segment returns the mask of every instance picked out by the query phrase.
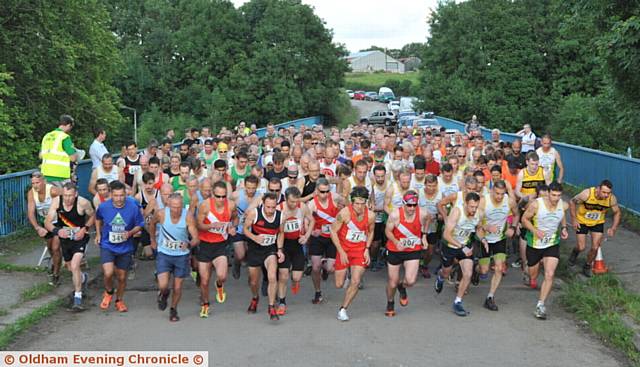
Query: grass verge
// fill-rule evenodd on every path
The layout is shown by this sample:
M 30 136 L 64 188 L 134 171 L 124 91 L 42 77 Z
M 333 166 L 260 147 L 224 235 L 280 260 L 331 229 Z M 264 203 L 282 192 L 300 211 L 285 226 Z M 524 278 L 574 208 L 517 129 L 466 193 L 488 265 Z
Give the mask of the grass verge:
M 43 273 L 47 271 L 47 269 L 43 267 L 32 266 L 18 265 L 3 263 L 0 262 L 0 270 L 2 271 L 13 272 L 24 272 L 39 273 Z
M 572 280 L 567 283 L 560 298 L 562 305 L 569 311 L 575 313 L 578 318 L 585 321 L 590 329 L 605 343 L 620 350 L 636 365 L 640 365 L 640 352 L 636 347 L 634 340 L 635 330 L 624 319 L 631 320 L 640 326 L 640 296 L 624 289 L 620 280 L 610 273 L 605 275 L 595 276 L 586 281 Z
M 412 86 L 417 86 L 419 82 L 419 72 L 409 72 L 401 74 L 399 73 L 387 73 L 378 72 L 374 73 L 345 73 L 345 89 L 373 91 L 377 92 L 379 88 L 388 84 L 388 81 L 396 81 L 399 83 L 406 80 L 410 82 Z
M 0 237 L 0 262 L 6 262 L 9 258 L 23 254 L 28 253 L 34 249 L 44 244 L 44 240 L 35 233 L 31 227 L 28 227 L 20 230 L 7 236 Z
M 329 111 L 328 120 L 327 118 L 325 126 L 336 126 L 340 128 L 344 128 L 351 124 L 359 122 L 358 110 L 352 106 L 350 100 L 346 94 L 341 92 L 338 102 L 332 106 L 331 111 Z
M 26 289 L 21 292 L 21 300 L 24 302 L 34 300 L 52 291 L 55 287 L 46 282 L 41 282 L 43 283 L 38 283 Z
M 13 342 L 17 336 L 39 322 L 40 321 L 56 312 L 60 306 L 64 305 L 64 299 L 53 301 L 36 309 L 29 314 L 19 319 L 15 322 L 6 326 L 0 333 L 0 350 L 5 350 L 11 342 Z

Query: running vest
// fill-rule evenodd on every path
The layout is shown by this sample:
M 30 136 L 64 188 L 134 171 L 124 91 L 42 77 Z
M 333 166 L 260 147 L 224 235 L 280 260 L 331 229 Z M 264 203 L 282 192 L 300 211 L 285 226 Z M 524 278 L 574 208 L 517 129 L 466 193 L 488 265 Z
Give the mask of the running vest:
M 321 174 L 324 174 L 325 176 L 334 177 L 336 176 L 336 172 L 337 166 L 336 162 L 334 159 L 331 164 L 326 164 L 324 158 L 320 163 L 320 170 Z
M 472 218 L 468 217 L 464 208 L 460 210 L 460 216 L 454 228 L 453 234 L 453 238 L 460 243 L 464 245 L 468 244 L 471 238 L 471 236 L 476 230 L 476 228 L 480 221 L 479 213 L 478 210 Z M 449 243 L 446 245 L 451 248 L 455 248 Z
M 544 152 L 542 146 L 535 151 L 539 157 L 540 166 L 542 167 L 547 176 L 551 178 L 552 182 L 555 174 L 556 158 L 555 154 L 556 152 L 555 148 L 551 147 L 548 152 Z
M 605 222 L 605 216 L 607 211 L 611 206 L 611 196 L 605 199 L 598 199 L 596 196 L 596 188 L 592 187 L 590 190 L 589 196 L 587 200 L 579 205 L 576 215 L 578 223 L 590 226 L 594 226 Z
M 416 191 L 417 192 L 419 192 L 423 190 L 425 186 L 425 182 L 426 176 L 420 181 L 417 180 L 414 174 L 412 176 L 410 184 L 410 188 Z
M 149 203 L 146 197 L 144 190 L 140 191 L 141 202 L 141 206 L 143 210 L 147 207 Z M 158 201 L 160 194 L 159 190 L 156 190 L 153 196 L 156 200 L 156 202 Z M 153 212 L 146 217 L 145 218 L 145 222 L 147 225 L 150 221 L 152 216 L 153 216 Z
M 36 217 L 38 223 L 42 226 L 47 215 L 52 202 L 51 192 L 52 184 L 45 184 L 45 197 L 43 201 L 39 201 L 39 194 L 35 190 L 31 189 L 33 196 L 35 205 Z
M 125 165 L 124 169 L 125 179 L 125 183 L 130 186 L 132 186 L 134 181 L 135 175 L 141 168 L 140 165 L 140 157 L 141 156 L 137 155 L 135 160 L 130 160 L 128 156 L 124 156 Z
M 377 207 L 384 207 L 384 201 L 386 193 L 387 188 L 389 187 L 388 180 L 385 180 L 385 183 L 383 187 L 379 187 L 376 183 L 374 188 L 374 205 L 377 209 Z M 384 223 L 387 217 L 387 213 L 383 210 L 384 211 L 375 211 L 375 223 Z
M 263 205 L 261 205 L 256 209 L 256 216 L 253 223 L 251 228 L 251 232 L 255 235 L 263 235 L 265 238 L 264 242 L 259 244 L 254 242 L 250 240 L 250 242 L 258 246 L 269 246 L 276 245 L 277 235 L 279 231 L 281 220 L 281 211 L 277 210 L 275 211 L 274 218 L 271 222 L 266 219 L 264 212 Z
M 43 175 L 49 177 L 57 177 L 67 179 L 71 177 L 70 158 L 63 148 L 63 141 L 70 136 L 61 130 L 56 129 L 46 134 L 43 138 L 41 144 L 41 153 L 42 159 L 41 170 Z
M 437 228 L 437 219 L 438 210 L 437 205 L 443 198 L 442 194 L 438 189 L 436 192 L 431 198 L 428 198 L 424 190 L 419 191 L 419 199 L 418 203 L 420 208 L 427 211 L 433 218 L 430 222 L 427 233 L 432 233 L 436 232 Z
M 163 223 L 159 226 L 158 241 L 158 252 L 171 256 L 181 256 L 189 254 L 190 250 L 187 248 L 182 250 L 180 245 L 189 243 L 189 235 L 186 220 L 188 212 L 187 210 L 181 210 L 181 215 L 178 221 L 178 223 L 174 224 L 171 219 L 170 208 L 166 207 L 165 210 L 165 217 Z
M 422 250 L 421 241 L 422 226 L 420 222 L 420 208 L 416 206 L 416 211 L 412 222 L 408 222 L 406 219 L 404 207 L 399 209 L 399 223 L 393 230 L 393 234 L 400 244 L 397 246 L 390 240 L 387 241 L 387 250 L 394 252 L 409 252 L 420 251 Z
M 241 188 L 238 191 L 238 201 L 236 204 L 237 215 L 239 220 L 236 232 L 239 234 L 243 234 L 243 227 L 246 209 L 249 207 L 250 201 L 246 193 L 245 189 Z
M 353 187 L 361 186 L 366 188 L 371 195 L 373 188 L 371 180 L 368 175 L 366 177 L 365 175 L 364 185 L 356 183 L 355 177 L 351 175 L 348 179 L 350 186 L 351 189 L 355 188 Z
M 404 193 L 408 190 L 402 190 L 399 185 L 399 183 L 394 183 L 391 188 L 393 191 L 391 200 L 388 206 L 388 209 L 393 210 L 393 208 L 399 208 L 403 206 L 403 197 Z
M 316 195 L 313 199 L 316 207 L 316 211 L 313 214 L 315 221 L 314 230 L 320 230 L 321 232 L 320 236 L 330 238 L 330 228 L 332 223 L 335 222 L 336 217 L 339 211 L 335 205 L 331 194 L 329 194 L 327 207 L 323 209 Z
M 293 214 L 284 219 L 284 238 L 290 240 L 296 240 L 301 237 L 301 234 L 303 226 L 303 219 L 302 212 L 299 202 L 298 206 Z
M 522 184 L 520 192 L 524 195 L 536 195 L 536 189 L 539 184 L 545 184 L 544 174 L 542 167 L 539 167 L 534 175 L 530 175 L 528 170 L 529 169 L 525 168 L 521 171 L 523 172 Z
M 365 207 L 362 220 L 357 222 L 357 216 L 351 204 L 348 207 L 350 215 L 350 220 L 347 224 L 342 224 L 338 232 L 338 238 L 340 239 L 340 243 L 345 251 L 362 250 L 366 247 L 368 228 L 368 208 Z
M 112 167 L 110 172 L 106 172 L 102 166 L 103 165 L 101 165 L 96 168 L 97 172 L 97 179 L 99 179 L 103 178 L 107 180 L 109 184 L 110 182 L 118 180 L 119 176 L 119 167 L 115 166 L 116 165 L 112 166 Z
M 305 197 L 314 193 L 316 186 L 316 182 L 311 182 L 308 175 L 304 177 L 304 184 L 301 197 Z
M 205 162 L 207 168 L 212 167 L 213 163 L 216 159 L 216 156 L 215 151 L 212 151 L 212 152 L 208 157 L 204 150 L 199 153 L 199 158 L 203 161 Z
M 545 204 L 544 197 L 536 199 L 538 207 L 536 212 L 532 219 L 532 223 L 535 228 L 544 231 L 545 235 L 542 239 L 537 237 L 534 232 L 527 231 L 526 236 L 528 246 L 538 249 L 544 249 L 559 244 L 560 239 L 558 227 L 564 215 L 564 202 L 560 199 L 555 208 L 548 209 Z
M 237 185 L 238 181 L 243 180 L 251 174 L 251 170 L 250 166 L 247 165 L 245 168 L 245 173 L 241 174 L 240 173 L 236 171 L 236 166 L 234 165 L 235 166 L 231 166 L 231 182 L 234 186 Z
M 63 200 L 62 196 L 59 196 L 59 206 L 56 211 L 57 212 L 58 220 L 55 227 L 62 228 L 71 229 L 75 235 L 81 228 L 85 226 L 86 222 L 86 214 L 80 215 L 78 212 L 78 197 L 75 198 L 72 208 L 68 211 L 64 210 Z M 88 242 L 88 236 L 85 236 L 85 238 Z
M 199 231 L 199 240 L 211 243 L 220 243 L 226 241 L 228 237 L 227 229 L 230 224 L 231 216 L 229 206 L 228 199 L 225 199 L 223 209 L 221 213 L 216 212 L 215 202 L 213 198 L 209 199 L 210 210 L 204 220 L 204 224 L 211 224 L 216 223 L 216 226 L 206 231 Z
M 519 171 L 520 170 L 517 171 L 515 175 L 510 173 L 508 166 L 508 164 L 506 160 L 504 160 L 502 166 L 502 179 L 510 183 L 513 190 L 515 188 L 517 184 L 517 178 Z
M 510 214 L 509 199 L 508 195 L 504 195 L 503 199 L 500 203 L 496 204 L 493 201 L 490 194 L 485 194 L 485 207 L 483 223 L 485 225 L 494 225 L 498 228 L 496 232 L 492 232 L 486 231 L 485 237 L 489 243 L 496 243 L 505 238 L 506 221 L 509 214 Z
M 157 181 L 155 182 L 153 187 L 159 191 L 164 183 L 163 179 L 164 175 L 164 174 L 161 170 L 158 176 L 157 174 Z
M 460 188 L 456 179 L 454 175 L 451 182 L 450 183 L 446 183 L 442 177 L 438 177 L 438 187 L 443 197 L 446 197 L 450 195 L 459 191 L 460 191 Z

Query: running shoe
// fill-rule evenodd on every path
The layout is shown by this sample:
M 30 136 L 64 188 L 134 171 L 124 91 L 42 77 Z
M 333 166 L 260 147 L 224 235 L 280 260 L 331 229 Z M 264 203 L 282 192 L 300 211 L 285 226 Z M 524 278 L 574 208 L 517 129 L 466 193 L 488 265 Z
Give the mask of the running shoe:
M 278 313 L 277 312 L 274 305 L 269 305 L 268 308 L 268 312 L 271 321 L 278 321 L 279 319 Z
M 279 303 L 276 309 L 276 311 L 277 315 L 282 316 L 283 316 L 286 314 L 287 310 L 287 305 L 284 303 Z
M 442 292 L 444 284 L 444 280 L 439 275 L 436 276 L 435 285 L 434 287 L 436 292 L 438 294 Z
M 116 310 L 119 312 L 127 312 L 128 310 L 127 306 L 126 305 L 123 300 L 116 300 L 115 305 Z
M 338 312 L 337 315 L 337 319 L 344 322 L 345 321 L 349 321 L 349 317 L 345 308 L 341 307 Z
M 322 292 L 315 292 L 314 298 L 312 299 L 312 303 L 315 304 L 319 304 L 323 302 Z
M 194 270 L 192 270 L 190 274 L 192 279 L 194 282 L 195 283 L 196 283 L 198 275 L 198 272 Z
M 201 305 L 200 316 L 202 318 L 208 318 L 209 314 L 209 303 L 205 303 Z
M 111 293 L 111 294 L 106 291 L 104 291 L 102 300 L 100 306 L 101 309 L 104 310 L 108 309 L 109 306 L 113 297 L 113 293 Z
M 177 310 L 178 309 L 172 308 L 170 310 L 170 316 L 169 320 L 172 322 L 176 322 L 180 320 L 180 319 L 178 315 Z
M 50 283 L 52 285 L 55 287 L 58 287 L 60 283 L 60 278 L 59 274 L 54 274 Z
M 232 271 L 232 275 L 234 279 L 239 279 L 241 275 L 241 264 L 238 262 L 234 262 L 233 265 Z
M 254 313 L 254 315 L 257 311 L 257 308 L 259 299 L 257 296 L 256 298 L 252 298 L 249 306 L 247 312 L 250 313 Z
M 158 308 L 160 311 L 164 311 L 166 308 L 168 304 L 167 300 L 169 296 L 169 290 L 165 290 L 167 291 L 161 292 L 159 293 L 157 298 Z
M 218 287 L 216 283 L 216 299 L 218 303 L 224 303 L 226 299 L 226 293 L 224 290 L 224 286 Z
M 587 278 L 591 278 L 593 275 L 591 265 L 587 264 L 585 264 L 582 272 Z
M 387 306 L 385 313 L 385 316 L 390 317 L 391 317 L 395 316 L 394 303 L 393 301 L 388 301 Z
M 292 294 L 297 295 L 299 293 L 300 289 L 300 284 L 299 280 L 298 282 L 293 281 L 295 282 L 292 282 L 291 289 Z
M 546 308 L 544 304 L 538 304 L 534 313 L 534 315 L 537 319 L 546 320 L 547 318 Z
M 72 308 L 72 311 L 79 312 L 86 310 L 82 304 L 82 298 L 80 297 L 74 297 Z
M 484 306 L 484 307 L 492 311 L 498 311 L 498 309 L 497 305 L 496 305 L 493 297 L 488 297 L 485 299 Z
M 471 279 L 471 283 L 475 286 L 479 285 L 480 278 L 480 274 L 474 266 Z
M 452 308 L 454 313 L 459 316 L 464 317 L 468 315 L 468 313 L 464 308 L 462 302 L 454 302 Z
M 406 288 L 403 286 L 399 284 L 397 287 L 399 294 L 399 302 L 402 307 L 404 307 L 408 305 L 409 303 L 409 301 Z
M 521 259 L 517 259 L 516 261 L 511 264 L 511 267 L 516 268 L 521 268 L 522 266 L 522 264 Z

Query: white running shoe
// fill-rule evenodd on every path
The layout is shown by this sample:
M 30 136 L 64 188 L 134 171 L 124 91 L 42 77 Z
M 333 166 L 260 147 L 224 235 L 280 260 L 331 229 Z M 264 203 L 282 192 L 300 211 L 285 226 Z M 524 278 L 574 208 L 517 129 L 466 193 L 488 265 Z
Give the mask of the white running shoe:
M 349 321 L 349 317 L 345 308 L 340 308 L 340 309 L 337 314 L 337 319 L 341 321 Z

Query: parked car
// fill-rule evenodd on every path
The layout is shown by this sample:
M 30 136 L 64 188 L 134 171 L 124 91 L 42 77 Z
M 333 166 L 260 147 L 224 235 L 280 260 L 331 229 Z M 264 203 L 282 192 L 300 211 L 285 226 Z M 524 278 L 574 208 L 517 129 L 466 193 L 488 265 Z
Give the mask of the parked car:
M 361 123 L 374 124 L 382 124 L 386 126 L 392 126 L 396 124 L 397 120 L 396 116 L 393 112 L 381 110 L 373 112 L 370 116 L 363 116 L 360 120 Z
M 391 101 L 396 99 L 396 98 L 393 92 L 390 88 L 386 87 L 381 87 L 378 92 L 378 99 L 380 102 L 387 103 Z
M 354 94 L 354 99 L 357 100 L 365 100 L 365 92 L 363 91 L 355 91 Z
M 399 101 L 390 101 L 387 105 L 388 110 L 392 111 L 395 114 L 397 114 L 399 110 L 400 105 Z
M 378 99 L 378 94 L 375 92 L 366 92 L 365 95 L 365 100 L 370 101 L 377 101 Z
M 346 90 L 346 92 L 350 99 L 353 99 L 354 97 L 354 93 L 355 95 L 354 91 L 350 90 Z

